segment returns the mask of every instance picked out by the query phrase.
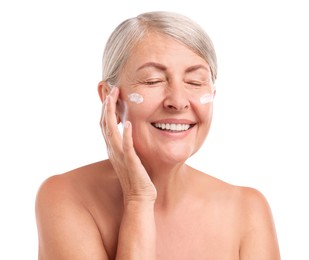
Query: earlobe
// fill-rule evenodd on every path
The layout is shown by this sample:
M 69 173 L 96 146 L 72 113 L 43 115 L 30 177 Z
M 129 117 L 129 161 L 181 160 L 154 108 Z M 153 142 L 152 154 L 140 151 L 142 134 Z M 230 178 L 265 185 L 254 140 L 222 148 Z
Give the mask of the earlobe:
M 217 86 L 213 85 L 213 98 L 215 98 L 216 94 L 216 87 Z
M 103 103 L 110 91 L 110 88 L 107 82 L 103 81 L 100 81 L 98 84 L 98 93 L 102 103 Z

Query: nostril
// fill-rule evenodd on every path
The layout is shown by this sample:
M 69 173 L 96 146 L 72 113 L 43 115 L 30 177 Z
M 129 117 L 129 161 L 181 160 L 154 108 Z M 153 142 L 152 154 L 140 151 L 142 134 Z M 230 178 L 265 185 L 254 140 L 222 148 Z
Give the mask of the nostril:
M 181 105 L 169 105 L 165 106 L 169 109 L 174 110 L 179 110 L 188 109 L 189 107 L 189 105 L 183 105 L 185 106 Z
M 164 100 L 164 107 L 167 109 L 175 111 L 179 111 L 182 110 L 187 109 L 190 107 L 190 103 L 188 98 L 185 92 L 180 89 L 175 88 L 173 91 L 168 92 Z

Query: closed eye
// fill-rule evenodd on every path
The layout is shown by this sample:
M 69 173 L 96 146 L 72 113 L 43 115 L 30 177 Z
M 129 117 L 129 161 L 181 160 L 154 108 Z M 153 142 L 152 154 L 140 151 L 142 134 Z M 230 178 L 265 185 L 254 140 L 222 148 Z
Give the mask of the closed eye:
M 203 84 L 204 83 L 195 81 L 191 81 L 186 83 L 193 86 L 195 86 L 199 87 L 203 85 Z
M 188 82 L 188 84 L 195 86 L 200 86 L 204 85 L 200 82 L 190 81 L 192 82 Z
M 210 88 L 211 86 L 210 81 L 208 80 L 192 80 L 194 79 L 185 81 L 185 83 L 195 88 Z
M 153 86 L 158 85 L 163 83 L 165 81 L 159 80 L 155 80 L 151 81 L 146 81 L 142 83 L 146 85 Z
M 149 81 L 147 82 L 146 83 L 146 84 L 151 85 L 157 84 L 163 82 L 161 81 Z

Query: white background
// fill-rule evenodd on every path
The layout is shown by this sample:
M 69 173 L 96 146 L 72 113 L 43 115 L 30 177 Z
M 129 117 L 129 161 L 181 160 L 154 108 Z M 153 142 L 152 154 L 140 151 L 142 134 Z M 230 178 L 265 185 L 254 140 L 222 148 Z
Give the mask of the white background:
M 210 134 L 201 151 L 190 160 L 191 164 L 201 170 L 233 184 L 255 187 L 267 197 L 273 212 L 280 244 L 282 259 L 309 259 L 308 244 L 309 224 L 308 202 L 309 198 L 308 184 L 309 162 L 308 118 L 309 58 L 309 16 L 305 1 L 296 0 L 284 1 L 231 1 L 227 0 L 197 1 L 142 1 L 56 0 L 52 1 L 36 0 L 7 0 L 0 3 L 0 153 L 0 219 L 0 259 L 37 259 L 37 237 L 34 212 L 35 195 L 40 184 L 49 176 L 106 158 L 105 145 L 98 125 L 101 107 L 96 88 L 101 76 L 101 59 L 105 41 L 115 26 L 125 19 L 145 11 L 160 10 L 176 11 L 187 15 L 202 25 L 211 37 L 216 47 L 219 68 L 213 125 Z

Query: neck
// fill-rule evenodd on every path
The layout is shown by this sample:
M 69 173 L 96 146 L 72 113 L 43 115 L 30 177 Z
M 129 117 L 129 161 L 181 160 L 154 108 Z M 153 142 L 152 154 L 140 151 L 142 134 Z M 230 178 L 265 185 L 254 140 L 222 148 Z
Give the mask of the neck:
M 184 163 L 180 163 L 175 165 L 160 163 L 155 162 L 157 163 L 149 164 L 143 163 L 149 175 L 157 190 L 157 194 L 156 207 L 159 209 L 166 209 L 175 207 L 182 199 L 185 193 L 188 181 L 188 176 L 190 167 Z

